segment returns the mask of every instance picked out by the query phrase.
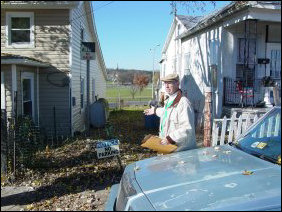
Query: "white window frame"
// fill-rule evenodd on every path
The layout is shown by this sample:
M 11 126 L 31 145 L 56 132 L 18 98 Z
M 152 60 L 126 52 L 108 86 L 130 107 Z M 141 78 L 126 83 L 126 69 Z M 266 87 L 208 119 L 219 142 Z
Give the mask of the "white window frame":
M 21 76 L 21 84 L 22 100 L 22 115 L 24 111 L 23 105 L 24 101 L 23 103 L 23 80 L 26 79 L 30 79 L 31 83 L 31 92 L 32 108 L 32 116 L 33 120 L 35 116 L 34 97 L 34 73 L 28 72 L 23 72 Z
M 1 72 L 1 109 L 6 109 L 6 102 L 5 87 L 4 78 L 4 74 L 5 73 Z
M 34 13 L 32 12 L 7 12 L 6 15 L 6 47 L 23 48 L 34 48 Z M 14 17 L 21 17 L 25 18 L 26 17 L 30 18 L 30 42 L 15 43 L 11 43 L 11 18 L 13 18 Z

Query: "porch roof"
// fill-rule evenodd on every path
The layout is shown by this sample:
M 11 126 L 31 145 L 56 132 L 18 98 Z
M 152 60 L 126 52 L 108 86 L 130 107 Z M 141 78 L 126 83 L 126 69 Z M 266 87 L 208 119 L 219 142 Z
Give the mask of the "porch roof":
M 1 53 L 1 65 L 4 64 L 9 64 L 24 65 L 40 67 L 49 67 L 50 65 L 51 64 L 46 63 L 30 57 L 23 56 L 11 54 L 5 53 Z

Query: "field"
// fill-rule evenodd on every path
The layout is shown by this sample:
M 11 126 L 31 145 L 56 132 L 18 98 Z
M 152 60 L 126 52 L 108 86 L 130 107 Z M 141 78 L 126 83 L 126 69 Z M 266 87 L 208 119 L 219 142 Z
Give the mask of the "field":
M 120 98 L 126 101 L 147 101 L 151 100 L 152 92 L 151 84 L 150 84 L 146 87 L 143 90 L 140 95 L 139 89 L 136 93 L 135 96 L 134 100 L 130 92 L 130 87 L 128 86 L 118 86 L 107 84 L 106 97 L 109 102 L 114 102 L 118 101 L 119 95 L 120 93 Z

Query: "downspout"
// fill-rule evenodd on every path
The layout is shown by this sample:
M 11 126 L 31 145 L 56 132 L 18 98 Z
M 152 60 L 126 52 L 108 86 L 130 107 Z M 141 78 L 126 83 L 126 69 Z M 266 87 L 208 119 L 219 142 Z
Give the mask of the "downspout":
M 267 55 L 267 45 L 268 41 L 269 29 L 269 25 L 266 25 L 266 29 L 265 42 L 265 59 Z M 265 62 L 265 72 L 264 76 L 266 76 L 266 66 L 267 68 L 266 64 L 267 65 Z
M 40 119 L 39 104 L 39 95 L 40 97 L 39 92 L 39 67 L 37 67 L 37 116 L 38 118 L 37 123 L 39 127 L 40 125 Z
M 72 103 L 72 72 L 71 74 L 72 68 L 72 24 L 70 21 L 69 28 L 69 40 L 70 38 L 69 47 L 69 80 L 69 109 L 70 123 L 70 127 L 69 132 L 72 137 L 73 135 L 73 129 L 72 122 L 73 118 Z M 69 14 L 69 19 L 72 20 L 72 13 L 73 9 L 70 9 Z

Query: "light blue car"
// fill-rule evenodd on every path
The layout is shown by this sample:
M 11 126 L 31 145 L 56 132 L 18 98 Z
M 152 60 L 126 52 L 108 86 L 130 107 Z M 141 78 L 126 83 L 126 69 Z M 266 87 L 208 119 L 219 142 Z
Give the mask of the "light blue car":
M 174 153 L 169 155 L 159 156 L 139 161 L 128 165 L 125 169 L 120 184 L 112 185 L 105 209 L 107 211 L 166 211 L 170 210 L 175 211 L 222 210 L 220 211 L 238 210 L 281 211 L 281 107 L 275 107 L 267 113 L 255 123 L 242 135 L 234 143 L 213 147 L 203 148 Z

